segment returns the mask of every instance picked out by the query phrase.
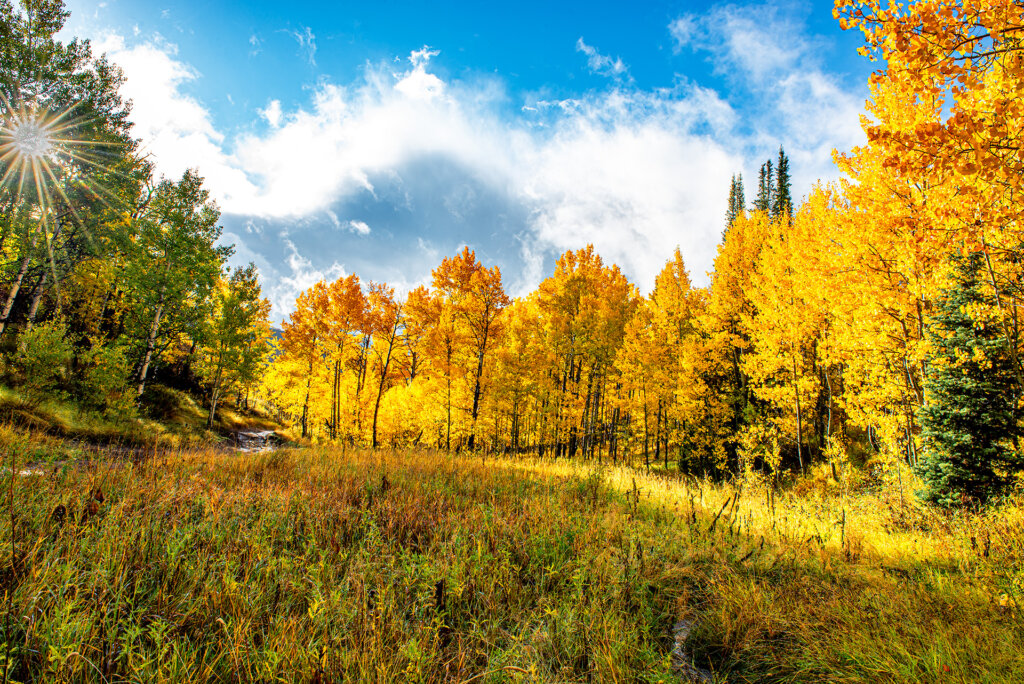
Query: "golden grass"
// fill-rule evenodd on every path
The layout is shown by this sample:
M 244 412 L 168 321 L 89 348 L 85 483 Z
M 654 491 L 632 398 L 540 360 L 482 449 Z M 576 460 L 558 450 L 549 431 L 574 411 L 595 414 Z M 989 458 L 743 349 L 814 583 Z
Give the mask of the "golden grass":
M 780 493 L 773 502 L 753 484 L 716 484 L 563 461 L 463 458 L 426 451 L 370 451 L 319 448 L 241 455 L 209 450 L 183 451 L 141 463 L 66 465 L 43 476 L 15 477 L 13 521 L 4 525 L 0 581 L 12 608 L 0 659 L 15 680 L 180 681 L 671 681 L 672 626 L 684 617 L 697 623 L 687 644 L 697 663 L 729 681 L 1018 681 L 1024 679 L 1021 552 L 1022 524 L 1019 501 L 992 513 L 946 518 L 924 510 L 900 508 L 885 494 L 818 491 L 803 497 Z

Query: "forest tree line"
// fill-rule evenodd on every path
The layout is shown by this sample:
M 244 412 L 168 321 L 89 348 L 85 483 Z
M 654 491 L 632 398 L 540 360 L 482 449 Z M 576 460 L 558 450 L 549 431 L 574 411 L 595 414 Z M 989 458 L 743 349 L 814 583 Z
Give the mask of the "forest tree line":
M 797 205 L 790 195 L 786 154 L 761 166 L 755 198 L 748 204 L 741 177 L 733 178 L 723 234 L 708 287 L 694 287 L 680 253 L 671 254 L 648 296 L 589 247 L 567 252 L 533 293 L 513 300 L 505 291 L 498 267 L 482 264 L 469 248 L 441 262 L 426 285 L 399 297 L 386 283 L 363 282 L 353 275 L 302 292 L 276 346 L 254 266 L 226 269 L 231 247 L 220 244 L 219 212 L 195 170 L 178 179 L 158 178 L 131 131 L 130 106 L 118 96 L 122 73 L 83 41 L 55 39 L 68 14 L 59 0 L 39 0 L 18 8 L 0 3 L 0 221 L 0 328 L 4 378 L 37 398 L 65 394 L 119 418 L 146 409 L 154 378 L 193 390 L 203 398 L 211 426 L 223 398 L 259 393 L 305 438 L 322 441 L 550 455 L 678 467 L 685 472 L 719 474 L 756 470 L 774 478 L 787 470 L 840 471 L 854 452 L 881 464 L 886 478 L 914 469 L 928 485 L 927 497 L 944 504 L 989 500 L 1012 487 L 1023 460 L 1019 440 L 1024 369 L 1019 322 L 1024 283 L 1019 215 L 1024 166 L 1019 146 L 1024 125 L 1024 7 L 1013 0 L 923 3 L 885 10 L 877 0 L 837 0 L 834 13 L 842 28 L 864 32 L 863 54 L 881 65 L 869 81 L 864 145 L 835 156 L 844 180 L 816 187 Z
M 229 393 L 242 398 L 254 387 L 270 353 L 269 302 L 262 297 L 255 267 L 226 268 L 232 247 L 220 244 L 219 212 L 197 171 L 188 171 L 179 179 L 157 178 L 139 140 L 132 137 L 129 105 L 120 98 L 121 71 L 102 57 L 94 56 L 87 40 L 63 43 L 56 38 L 68 15 L 60 0 L 35 0 L 18 8 L 0 3 L 0 106 L 3 116 L 0 143 L 0 327 L 6 381 L 25 389 L 31 401 L 64 395 L 120 421 L 147 407 L 147 388 L 153 376 L 201 394 L 213 425 L 219 400 Z
M 725 229 L 708 287 L 694 287 L 679 251 L 671 255 L 647 297 L 589 247 L 562 254 L 553 273 L 531 294 L 512 301 L 503 290 L 499 268 L 482 264 L 468 248 L 435 268 L 431 283 L 400 298 L 384 283 L 361 283 L 356 276 L 317 284 L 299 298 L 265 388 L 306 438 L 576 457 L 633 463 L 653 461 L 694 473 L 736 473 L 753 467 L 774 477 L 782 470 L 822 467 L 835 474 L 855 450 L 866 452 L 893 479 L 912 467 L 927 483 L 926 497 L 947 505 L 989 500 L 1012 487 L 1024 461 L 1019 440 L 1024 371 L 1019 323 L 1024 283 L 1024 255 L 1019 222 L 1024 165 L 1019 151 L 1024 119 L 1024 7 L 1010 0 L 976 0 L 965 3 L 914 3 L 894 11 L 872 1 L 838 0 L 834 14 L 843 28 L 864 31 L 864 55 L 885 65 L 872 76 L 864 126 L 868 143 L 835 157 L 845 179 L 815 187 L 797 208 L 790 197 L 788 160 L 783 153 L 760 169 L 757 197 L 747 206 L 740 176 L 732 181 Z

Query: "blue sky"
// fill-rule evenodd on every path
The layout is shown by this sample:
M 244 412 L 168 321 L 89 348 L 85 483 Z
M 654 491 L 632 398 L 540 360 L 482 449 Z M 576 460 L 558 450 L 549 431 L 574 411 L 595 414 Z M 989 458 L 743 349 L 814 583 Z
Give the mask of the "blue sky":
M 836 178 L 830 152 L 862 142 L 859 124 L 870 66 L 855 54 L 858 36 L 838 30 L 828 1 L 749 3 L 688 2 L 522 2 L 514 3 L 396 2 L 223 2 L 112 0 L 69 0 L 68 34 L 90 39 L 124 69 L 137 132 L 161 173 L 178 177 L 187 166 L 199 167 L 223 211 L 225 239 L 236 244 L 235 262 L 256 261 L 278 318 L 287 315 L 297 293 L 317 280 L 354 272 L 364 279 L 386 280 L 402 291 L 428 281 L 432 267 L 467 243 L 487 263 L 500 264 L 510 293 L 523 295 L 549 274 L 559 253 L 591 243 L 645 291 L 678 244 L 696 282 L 706 283 L 719 237 L 731 173 L 743 172 L 750 193 L 758 165 L 784 145 L 792 160 L 796 195 L 805 195 L 816 180 Z

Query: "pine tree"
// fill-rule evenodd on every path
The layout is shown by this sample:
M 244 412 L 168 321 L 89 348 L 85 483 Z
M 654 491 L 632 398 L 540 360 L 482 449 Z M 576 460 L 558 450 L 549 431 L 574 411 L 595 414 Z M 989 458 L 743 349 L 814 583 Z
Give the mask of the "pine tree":
M 774 194 L 771 204 L 771 219 L 777 219 L 783 216 L 792 216 L 792 210 L 791 185 L 789 171 L 789 160 L 780 144 L 779 155 L 776 170 L 776 179 L 774 187 Z
M 773 164 L 770 159 L 761 166 L 759 173 L 758 194 L 753 205 L 754 211 L 760 211 L 769 212 L 772 207 L 775 194 Z
M 983 503 L 1006 490 L 1012 473 L 1024 470 L 1024 460 L 1007 445 L 1016 428 L 1013 416 L 1013 375 L 1006 349 L 1006 343 L 997 326 L 974 317 L 990 304 L 979 277 L 982 266 L 981 253 L 953 257 L 955 276 L 950 287 L 942 292 L 928 335 L 933 349 L 932 367 L 926 383 L 928 402 L 920 411 L 926 452 L 917 470 L 926 483 L 925 498 L 947 507 L 973 501 Z
M 745 209 L 745 201 L 742 174 L 732 176 L 726 219 L 726 230 L 742 215 Z

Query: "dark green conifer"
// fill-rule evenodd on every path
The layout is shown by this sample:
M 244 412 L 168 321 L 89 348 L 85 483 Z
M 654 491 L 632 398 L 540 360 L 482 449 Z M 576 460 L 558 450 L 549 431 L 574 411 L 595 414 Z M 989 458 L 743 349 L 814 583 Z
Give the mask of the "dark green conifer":
M 791 184 L 789 172 L 789 160 L 780 144 L 778 161 L 776 167 L 776 178 L 771 207 L 771 219 L 777 219 L 783 216 L 792 216 L 792 209 Z
M 745 209 L 745 201 L 742 174 L 732 176 L 726 219 L 726 230 L 742 215 Z
M 926 384 L 926 403 L 920 412 L 925 448 L 918 470 L 926 485 L 923 497 L 944 506 L 986 502 L 1007 490 L 1013 473 L 1024 470 L 1024 462 L 1010 444 L 1016 428 L 1013 412 L 1013 375 L 1005 339 L 998 326 L 975 318 L 990 302 L 981 280 L 982 254 L 952 257 L 956 278 L 938 303 L 928 334 L 933 350 L 932 362 Z
M 759 172 L 758 193 L 753 205 L 754 211 L 760 211 L 769 212 L 772 207 L 775 192 L 773 166 L 772 161 L 768 160 L 765 164 L 762 165 Z

